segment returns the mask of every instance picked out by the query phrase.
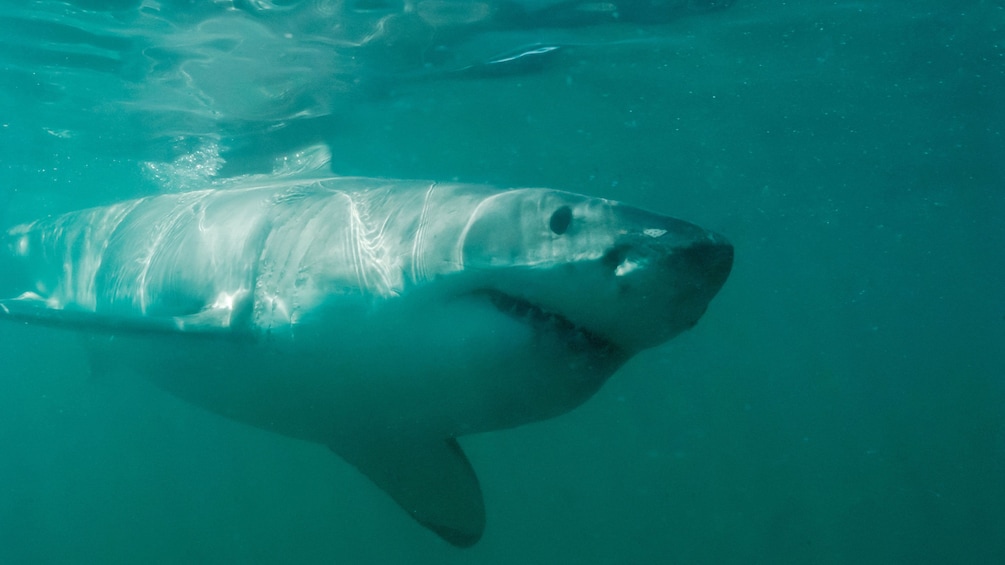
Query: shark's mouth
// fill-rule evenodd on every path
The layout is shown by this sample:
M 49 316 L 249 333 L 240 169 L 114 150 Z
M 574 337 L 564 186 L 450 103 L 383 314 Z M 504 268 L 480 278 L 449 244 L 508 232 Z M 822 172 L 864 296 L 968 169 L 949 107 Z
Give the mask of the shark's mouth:
M 568 349 L 575 353 L 612 360 L 623 359 L 625 355 L 621 347 L 597 333 L 574 323 L 559 313 L 547 310 L 524 299 L 512 296 L 496 290 L 483 291 L 494 306 L 501 312 L 532 327 L 536 331 L 553 335 L 563 342 Z

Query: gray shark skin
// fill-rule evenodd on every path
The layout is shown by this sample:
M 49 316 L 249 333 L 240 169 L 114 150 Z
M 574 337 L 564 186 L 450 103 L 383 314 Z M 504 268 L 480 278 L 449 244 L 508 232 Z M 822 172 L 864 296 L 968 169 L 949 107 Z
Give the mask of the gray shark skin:
M 19 296 L 0 301 L 0 317 L 79 331 L 102 366 L 115 363 L 149 378 L 163 389 L 218 414 L 285 435 L 324 444 L 361 471 L 423 525 L 458 547 L 471 546 L 482 536 L 486 517 L 478 480 L 456 437 L 516 426 L 560 415 L 583 403 L 629 358 L 695 325 L 727 278 L 734 250 L 723 237 L 686 222 L 601 199 L 547 189 L 498 190 L 487 186 L 355 178 L 331 178 L 153 196 L 12 227 L 3 243 L 13 276 L 22 283 Z

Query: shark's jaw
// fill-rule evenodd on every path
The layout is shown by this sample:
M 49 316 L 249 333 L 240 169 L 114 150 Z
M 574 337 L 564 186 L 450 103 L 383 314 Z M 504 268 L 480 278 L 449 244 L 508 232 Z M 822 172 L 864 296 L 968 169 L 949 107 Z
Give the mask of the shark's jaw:
M 493 306 L 502 313 L 528 326 L 537 334 L 550 335 L 562 343 L 571 354 L 585 356 L 595 360 L 618 364 L 631 356 L 618 345 L 596 332 L 575 323 L 559 312 L 546 309 L 525 299 L 496 290 L 484 290 L 479 292 L 487 297 Z

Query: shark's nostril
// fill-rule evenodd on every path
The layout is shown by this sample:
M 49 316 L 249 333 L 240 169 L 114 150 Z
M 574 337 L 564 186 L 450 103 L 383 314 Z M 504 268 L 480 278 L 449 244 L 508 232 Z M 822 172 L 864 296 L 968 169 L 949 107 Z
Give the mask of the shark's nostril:
M 610 271 L 615 271 L 624 261 L 627 256 L 628 246 L 624 245 L 617 245 L 606 252 L 601 260 L 602 264 Z

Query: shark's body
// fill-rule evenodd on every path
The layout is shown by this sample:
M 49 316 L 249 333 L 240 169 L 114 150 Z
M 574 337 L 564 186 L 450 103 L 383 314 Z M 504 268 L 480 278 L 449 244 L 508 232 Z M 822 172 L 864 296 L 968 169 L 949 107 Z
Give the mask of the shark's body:
M 499 190 L 474 185 L 340 178 L 158 196 L 77 212 L 16 227 L 7 232 L 6 251 L 22 281 L 20 297 L 0 301 L 0 317 L 54 325 L 80 331 L 88 338 L 96 363 L 116 362 L 136 369 L 166 390 L 220 414 L 290 436 L 323 443 L 361 470 L 420 522 L 457 546 L 477 542 L 484 528 L 484 508 L 477 479 L 455 437 L 514 426 L 559 415 L 586 401 L 632 354 L 663 342 L 694 324 L 729 275 L 733 248 L 720 236 L 688 223 L 603 200 L 546 189 Z

